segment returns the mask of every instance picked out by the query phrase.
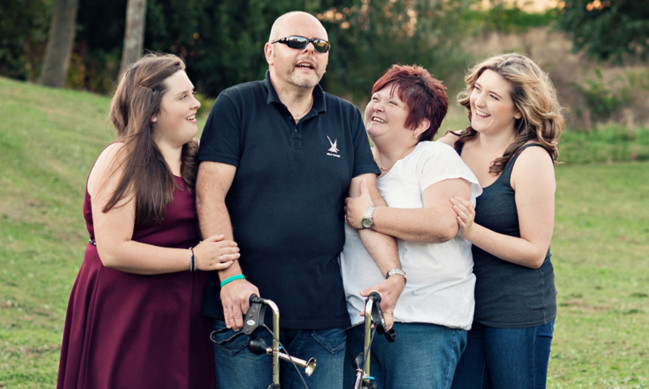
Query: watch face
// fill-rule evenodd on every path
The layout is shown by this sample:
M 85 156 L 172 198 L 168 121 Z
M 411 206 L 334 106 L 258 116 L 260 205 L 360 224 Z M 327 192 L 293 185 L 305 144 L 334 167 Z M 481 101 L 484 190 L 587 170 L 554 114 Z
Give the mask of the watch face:
M 361 223 L 364 228 L 371 228 L 373 224 L 373 220 L 370 218 L 364 217 L 363 219 L 362 217 Z

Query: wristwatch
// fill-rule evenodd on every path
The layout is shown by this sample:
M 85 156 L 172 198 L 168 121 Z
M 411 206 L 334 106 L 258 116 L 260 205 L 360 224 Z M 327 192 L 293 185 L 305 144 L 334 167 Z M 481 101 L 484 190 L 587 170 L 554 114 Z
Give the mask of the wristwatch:
M 400 268 L 391 268 L 386 274 L 385 278 L 387 279 L 392 275 L 399 275 L 403 277 L 405 282 L 407 283 L 407 279 L 406 272 Z
M 375 209 L 375 206 L 370 206 L 370 207 L 366 212 L 364 216 L 362 217 L 361 222 L 362 227 L 366 229 L 371 229 L 374 223 L 373 220 L 373 213 Z

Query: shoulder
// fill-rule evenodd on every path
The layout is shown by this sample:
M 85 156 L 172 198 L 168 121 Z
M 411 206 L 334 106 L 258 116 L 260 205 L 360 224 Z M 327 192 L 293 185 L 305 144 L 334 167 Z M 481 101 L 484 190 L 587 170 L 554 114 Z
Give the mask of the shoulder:
M 125 148 L 125 144 L 122 142 L 114 142 L 105 147 L 98 157 L 93 168 L 94 171 L 99 165 L 111 165 L 116 162 L 118 162 L 119 157 Z
M 234 85 L 227 88 L 223 90 L 222 94 L 245 93 L 254 92 L 265 89 L 264 81 L 260 80 L 256 80 L 254 81 L 250 81 Z
M 357 113 L 361 111 L 357 108 L 354 104 L 347 100 L 341 97 L 333 95 L 327 92 L 323 92 L 323 97 L 326 104 L 327 110 L 335 109 L 340 110 L 347 113 Z
M 447 144 L 437 141 L 426 141 L 418 143 L 415 153 L 417 153 L 415 159 L 419 166 L 427 170 L 433 170 L 439 175 L 448 174 L 455 175 L 460 173 L 464 174 L 469 171 L 455 149 Z
M 124 142 L 116 142 L 110 144 L 101 152 L 92 168 L 88 178 L 88 192 L 92 195 L 97 184 L 101 182 L 105 182 L 105 180 L 116 172 L 122 169 L 124 156 L 125 146 Z
M 537 182 L 541 182 L 545 181 L 550 182 L 554 182 L 554 164 L 552 158 L 546 149 L 537 144 L 530 144 L 530 146 L 524 148 L 519 154 L 512 169 L 512 185 L 515 189 L 516 182 L 521 181 L 532 180 Z
M 452 147 L 454 147 L 455 142 L 457 141 L 461 133 L 449 130 L 441 137 L 436 140 L 438 142 L 443 143 Z
M 417 144 L 417 150 L 420 150 L 421 153 L 425 155 L 432 155 L 438 158 L 449 159 L 458 159 L 460 158 L 453 146 L 439 140 L 434 141 L 422 141 Z
M 240 101 L 248 103 L 255 99 L 261 99 L 265 100 L 268 93 L 263 81 L 251 81 L 231 86 L 225 89 L 221 92 L 217 98 L 217 102 L 219 100 L 227 99 Z
M 517 165 L 540 164 L 548 164 L 553 167 L 553 161 L 551 156 L 548 150 L 541 145 L 537 143 L 527 143 L 519 153 L 516 163 Z
M 224 119 L 222 115 L 226 114 L 230 115 L 236 112 L 238 116 L 244 115 L 250 107 L 254 106 L 265 105 L 268 93 L 262 81 L 252 81 L 229 87 L 222 91 L 217 97 L 210 111 L 210 116 L 206 125 L 209 128 L 215 119 L 217 124 Z M 213 120 L 211 116 L 216 116 Z

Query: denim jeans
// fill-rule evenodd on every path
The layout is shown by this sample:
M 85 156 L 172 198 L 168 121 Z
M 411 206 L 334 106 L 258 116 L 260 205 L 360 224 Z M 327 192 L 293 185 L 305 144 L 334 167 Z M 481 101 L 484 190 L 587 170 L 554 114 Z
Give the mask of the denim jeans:
M 344 329 L 330 329 L 326 330 L 280 330 L 280 341 L 291 356 L 304 360 L 314 358 L 318 361 L 312 376 L 307 377 L 302 367 L 298 366 L 299 371 L 289 362 L 280 360 L 280 383 L 282 389 L 304 389 L 305 387 L 300 377 L 302 375 L 309 389 L 342 389 L 342 379 L 343 363 L 345 352 L 346 334 Z M 246 348 L 250 338 L 243 334 L 231 341 L 221 345 L 213 343 L 217 388 L 239 389 L 266 389 L 272 382 L 272 359 L 270 355 L 255 355 Z M 258 334 L 270 348 L 272 344 L 272 335 L 267 331 L 261 330 Z M 228 339 L 236 333 L 231 329 L 215 335 L 217 341 Z M 222 321 L 214 321 L 212 330 L 223 329 L 226 324 Z
M 493 328 L 475 322 L 473 328 L 469 331 L 467 347 L 457 368 L 453 384 L 453 389 L 512 389 L 529 388 L 542 389 L 546 387 L 547 372 L 554 325 L 554 320 L 547 324 L 535 327 L 521 328 Z
M 395 341 L 390 343 L 381 335 L 376 334 L 372 342 L 372 348 L 370 356 L 370 375 L 374 377 L 378 389 L 412 389 L 430 388 L 437 389 L 450 388 L 455 369 L 466 343 L 467 331 L 432 324 L 418 323 L 393 323 L 396 334 Z M 353 358 L 363 351 L 364 325 L 360 324 L 348 330 L 345 363 L 345 389 L 352 389 L 355 381 L 355 373 L 352 362 Z

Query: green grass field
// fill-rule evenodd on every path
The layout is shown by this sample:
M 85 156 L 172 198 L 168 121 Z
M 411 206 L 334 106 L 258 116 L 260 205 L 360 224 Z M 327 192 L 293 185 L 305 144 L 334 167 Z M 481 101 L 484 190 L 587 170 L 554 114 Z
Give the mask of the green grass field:
M 51 388 L 55 386 L 62 332 L 69 293 L 82 260 L 87 238 L 82 213 L 84 186 L 87 174 L 96 156 L 113 137 L 107 118 L 109 98 L 66 90 L 53 90 L 0 78 L 0 234 L 0 388 Z M 649 388 L 649 287 L 649 134 L 647 130 L 628 131 L 616 138 L 614 128 L 607 128 L 598 133 L 566 134 L 562 157 L 566 163 L 557 167 L 558 184 L 555 231 L 552 248 L 559 293 L 559 310 L 549 371 L 548 388 Z M 462 114 L 448 120 L 449 128 L 462 126 Z

